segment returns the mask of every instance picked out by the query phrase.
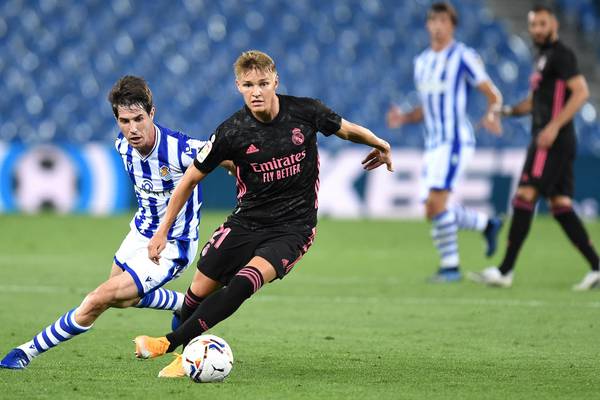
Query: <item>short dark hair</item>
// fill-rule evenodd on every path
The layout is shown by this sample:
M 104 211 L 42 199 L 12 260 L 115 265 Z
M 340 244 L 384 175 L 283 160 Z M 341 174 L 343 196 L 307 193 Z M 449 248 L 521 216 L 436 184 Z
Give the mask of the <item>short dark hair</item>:
M 130 75 L 126 75 L 119 79 L 112 88 L 108 96 L 108 100 L 111 104 L 114 115 L 118 118 L 118 107 L 120 106 L 129 107 L 138 105 L 145 110 L 149 115 L 153 107 L 152 93 L 146 81 L 140 77 Z
M 427 15 L 427 19 L 431 18 L 433 14 L 445 13 L 448 14 L 454 26 L 457 26 L 458 22 L 458 15 L 455 8 L 451 4 L 447 2 L 436 2 L 431 5 Z
M 546 4 L 542 3 L 538 3 L 533 6 L 530 11 L 535 13 L 542 12 L 546 12 L 551 15 L 555 15 L 555 13 L 552 7 Z

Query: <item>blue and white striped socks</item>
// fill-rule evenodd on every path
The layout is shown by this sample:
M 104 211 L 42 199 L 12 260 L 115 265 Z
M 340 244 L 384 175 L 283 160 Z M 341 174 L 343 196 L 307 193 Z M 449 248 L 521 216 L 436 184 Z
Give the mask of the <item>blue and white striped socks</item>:
M 458 226 L 455 214 L 452 210 L 446 210 L 433 218 L 432 221 L 433 226 L 431 233 L 435 247 L 437 248 L 440 258 L 440 269 L 457 268 L 459 265 L 459 260 L 457 236 Z
M 81 326 L 75 322 L 74 314 L 76 309 L 72 309 L 59 318 L 52 324 L 47 327 L 39 333 L 30 341 L 18 347 L 26 353 L 30 359 L 37 356 L 55 346 L 70 339 L 75 336 L 88 331 L 93 325 L 86 327 Z
M 455 206 L 450 209 L 455 215 L 458 229 L 463 230 L 473 230 L 483 232 L 487 225 L 489 219 L 487 215 L 481 212 L 471 209 L 466 208 L 460 204 Z
M 148 308 L 166 310 L 174 310 L 172 311 L 180 310 L 183 303 L 184 298 L 183 294 L 175 291 L 162 288 L 158 288 L 142 297 L 139 303 L 134 307 L 141 308 Z

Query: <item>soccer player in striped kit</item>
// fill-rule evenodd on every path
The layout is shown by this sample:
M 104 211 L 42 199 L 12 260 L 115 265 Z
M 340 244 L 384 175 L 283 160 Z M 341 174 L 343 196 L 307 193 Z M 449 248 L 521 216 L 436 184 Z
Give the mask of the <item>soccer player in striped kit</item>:
M 414 79 L 422 104 L 406 114 L 398 106 L 392 106 L 387 115 L 388 127 L 395 128 L 407 123 L 425 122 L 425 142 L 424 169 L 421 184 L 421 196 L 425 202 L 426 217 L 432 222 L 432 238 L 440 258 L 439 269 L 429 281 L 443 283 L 461 280 L 457 235 L 458 230 L 474 230 L 482 233 L 487 244 L 486 255 L 490 256 L 495 252 L 498 233 L 502 224 L 501 220 L 458 204 L 449 205 L 449 196 L 473 155 L 475 148 L 474 130 L 466 114 L 468 94 L 471 87 L 475 87 L 485 95 L 488 103 L 487 111 L 480 124 L 490 132 L 500 134 L 501 128 L 497 112 L 501 108 L 502 97 L 486 73 L 483 63 L 476 52 L 462 43 L 454 40 L 454 30 L 458 20 L 455 9 L 449 3 L 433 3 L 429 10 L 426 23 L 430 38 L 430 47 L 416 57 L 414 65 Z
M 477 274 L 472 275 L 473 280 L 493 286 L 508 287 L 512 285 L 514 266 L 519 252 L 529 231 L 538 197 L 545 197 L 554 216 L 570 240 L 589 263 L 590 269 L 581 282 L 573 286 L 573 290 L 588 290 L 600 284 L 599 258 L 581 221 L 573 209 L 572 199 L 574 191 L 573 165 L 576 154 L 576 138 L 573 118 L 589 96 L 586 80 L 579 71 L 575 54 L 558 39 L 558 22 L 552 10 L 544 6 L 536 6 L 528 14 L 529 32 L 538 51 L 534 66 L 534 72 L 530 80 L 531 90 L 527 98 L 513 107 L 503 106 L 502 115 L 510 116 L 532 115 L 532 140 L 529 146 L 518 188 L 513 201 L 513 214 L 505 256 L 499 267 L 490 267 Z
M 200 186 L 196 187 L 192 195 L 182 208 L 168 234 L 168 241 L 159 265 L 152 263 L 147 256 L 147 246 L 163 217 L 173 189 L 197 155 L 197 151 L 205 142 L 193 139 L 183 134 L 158 125 L 153 122 L 155 110 L 150 89 L 142 78 L 126 75 L 116 83 L 108 96 L 120 131 L 115 144 L 133 184 L 139 207 L 130 225 L 131 229 L 115 255 L 109 279 L 87 295 L 79 306 L 67 312 L 27 342 L 12 350 L 0 363 L 0 367 L 12 369 L 23 369 L 38 355 L 75 336 L 88 331 L 99 316 L 110 307 L 122 308 L 132 307 L 172 310 L 180 310 L 184 294 L 162 288 L 164 284 L 177 277 L 188 267 L 196 255 L 202 196 Z

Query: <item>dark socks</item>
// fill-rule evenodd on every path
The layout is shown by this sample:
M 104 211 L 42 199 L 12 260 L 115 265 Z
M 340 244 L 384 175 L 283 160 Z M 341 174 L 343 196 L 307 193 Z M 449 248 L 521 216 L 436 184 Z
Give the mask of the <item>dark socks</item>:
M 166 335 L 170 343 L 169 349 L 166 351 L 171 352 L 179 346 L 187 344 L 190 340 L 206 331 L 231 315 L 241 306 L 243 302 L 259 289 L 263 284 L 263 278 L 259 270 L 251 266 L 247 266 L 240 270 L 231 280 L 228 285 L 214 292 L 203 300 L 189 318 L 176 330 Z
M 535 203 L 531 203 L 516 197 L 513 201 L 513 215 L 509 232 L 507 249 L 503 260 L 499 267 L 500 272 L 504 275 L 508 274 L 514 267 L 516 259 L 524 241 L 529 231 L 534 214 L 535 207 Z
M 600 260 L 590 240 L 587 232 L 580 219 L 571 207 L 557 207 L 552 210 L 554 217 L 559 223 L 564 231 L 571 241 L 578 249 L 588 262 L 592 270 L 598 271 Z
M 181 323 L 185 322 L 193 313 L 204 298 L 195 295 L 189 287 L 185 295 L 181 310 Z

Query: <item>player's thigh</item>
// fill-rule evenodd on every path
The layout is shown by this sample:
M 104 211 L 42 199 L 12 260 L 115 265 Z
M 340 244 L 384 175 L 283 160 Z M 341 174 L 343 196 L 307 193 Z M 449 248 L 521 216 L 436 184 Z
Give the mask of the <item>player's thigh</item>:
M 237 224 L 225 223 L 215 230 L 210 239 L 203 248 L 196 268 L 206 277 L 223 285 L 228 284 L 229 280 L 253 257 L 255 248 L 260 241 L 261 236 L 260 232 L 250 231 Z
M 316 228 L 308 228 L 278 233 L 273 233 L 259 244 L 254 253 L 253 261 L 262 262 L 258 265 L 247 264 L 257 268 L 262 267 L 269 273 L 268 263 L 273 267 L 275 273 L 274 277 L 270 272 L 264 281 L 269 281 L 277 278 L 281 279 L 289 273 L 300 260 L 308 250 L 314 241 L 316 233 Z M 266 260 L 266 264 L 261 261 L 260 259 Z
M 109 279 L 113 277 L 123 273 L 124 272 L 114 261 L 111 267 L 111 271 L 109 277 Z

